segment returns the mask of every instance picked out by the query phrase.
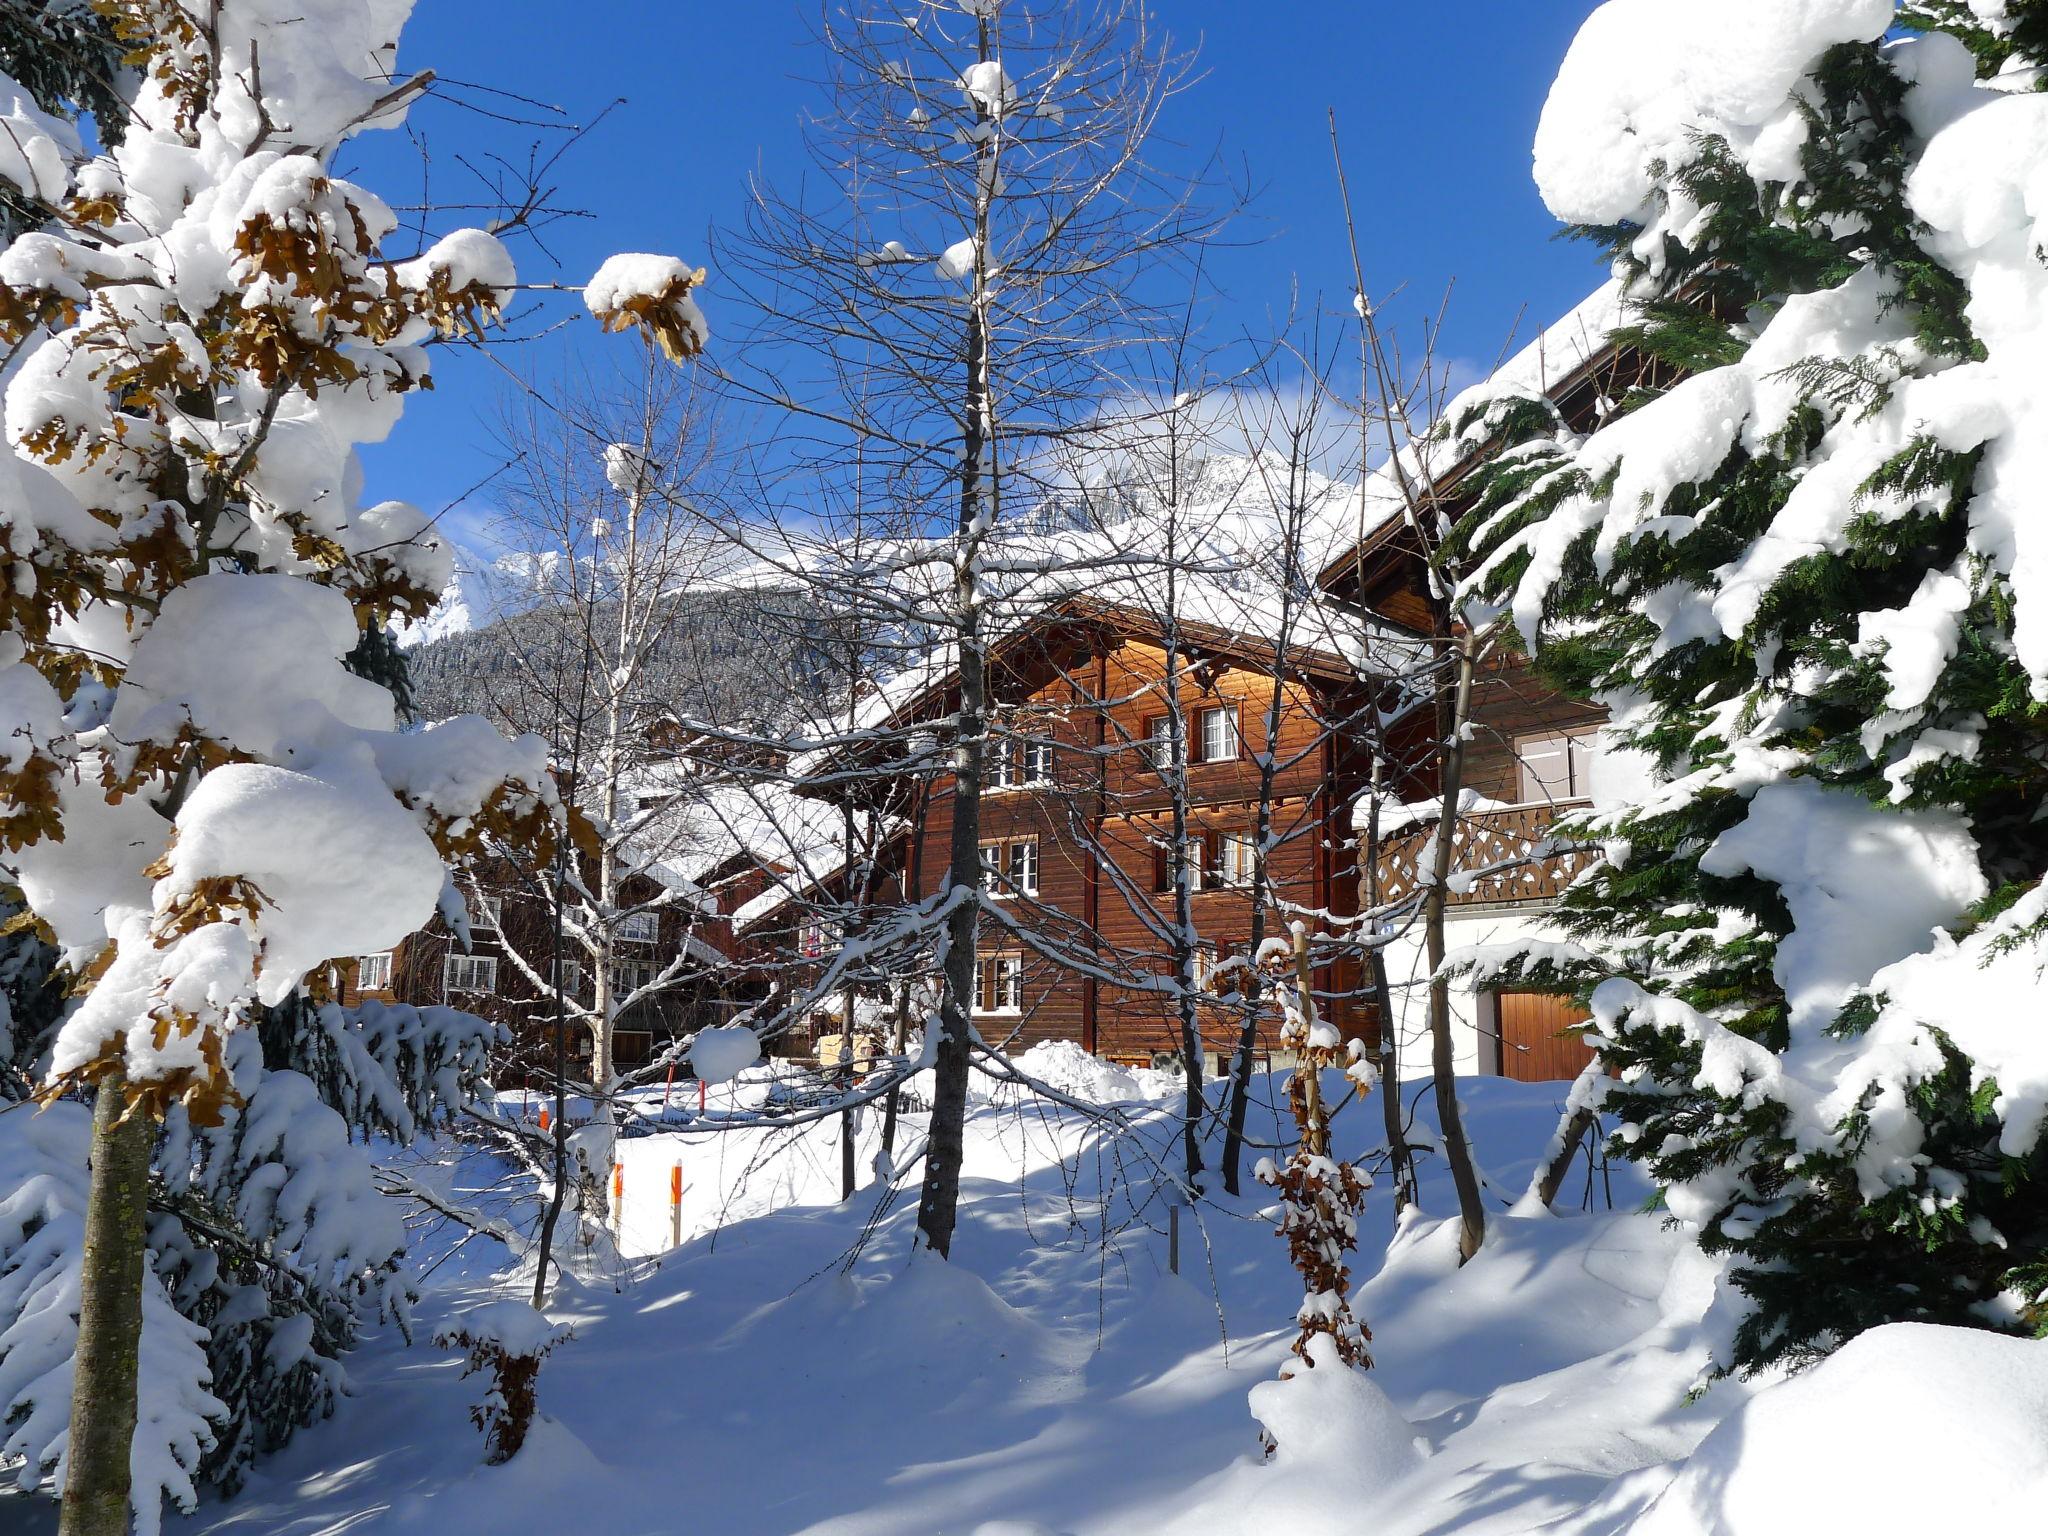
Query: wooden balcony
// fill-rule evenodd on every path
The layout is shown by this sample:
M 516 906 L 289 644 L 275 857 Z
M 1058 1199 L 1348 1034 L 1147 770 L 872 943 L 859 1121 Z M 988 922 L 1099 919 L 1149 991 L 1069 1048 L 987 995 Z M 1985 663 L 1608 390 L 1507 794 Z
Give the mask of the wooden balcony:
M 1554 899 L 1598 854 L 1597 846 L 1554 842 L 1550 828 L 1559 814 L 1579 808 L 1582 802 L 1522 806 L 1476 813 L 1460 818 L 1454 830 L 1450 905 L 1510 904 Z M 1430 855 L 1429 846 L 1435 829 L 1433 822 L 1384 841 L 1380 861 L 1380 901 L 1385 904 L 1413 894 L 1424 882 L 1417 863 Z

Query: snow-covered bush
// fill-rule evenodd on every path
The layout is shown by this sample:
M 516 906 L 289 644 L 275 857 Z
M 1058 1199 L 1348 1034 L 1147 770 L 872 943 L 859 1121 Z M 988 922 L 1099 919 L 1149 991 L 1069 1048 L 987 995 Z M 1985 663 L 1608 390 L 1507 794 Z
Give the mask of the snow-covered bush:
M 463 1374 L 488 1373 L 491 1381 L 482 1399 L 471 1410 L 471 1419 L 485 1436 L 487 1464 L 498 1465 L 510 1460 L 523 1445 L 537 1412 L 537 1380 L 541 1363 L 552 1349 L 572 1335 L 569 1327 L 552 1325 L 543 1313 L 522 1301 L 502 1300 L 471 1309 L 436 1335 L 437 1345 L 468 1351 L 468 1361 Z
M 1806 1359 L 1885 1320 L 2010 1321 L 2044 1292 L 2047 1063 L 2037 1022 L 2048 839 L 2048 554 L 2038 502 L 2048 477 L 2048 95 L 2037 90 L 2048 44 L 2039 4 L 1920 7 L 1904 21 L 1964 28 L 1902 35 L 1891 0 L 1785 0 L 1710 7 L 1612 0 L 1586 22 L 1547 104 L 1536 144 L 1537 181 L 1552 210 L 1607 244 L 1634 315 L 1615 341 L 1660 365 L 1582 435 L 1538 397 L 1483 389 L 1451 407 L 1445 429 L 1495 453 L 1458 540 L 1481 561 L 1464 595 L 1473 623 L 1507 622 L 1555 680 L 1611 706 L 1610 741 L 1651 755 L 1661 781 L 1578 820 L 1607 853 L 1568 893 L 1566 915 L 1587 956 L 1544 956 L 1529 978 L 1590 993 L 1601 1057 L 1623 1071 L 1602 1095 L 1625 1152 L 1653 1168 L 1671 1204 L 1755 1303 L 1721 1367 Z

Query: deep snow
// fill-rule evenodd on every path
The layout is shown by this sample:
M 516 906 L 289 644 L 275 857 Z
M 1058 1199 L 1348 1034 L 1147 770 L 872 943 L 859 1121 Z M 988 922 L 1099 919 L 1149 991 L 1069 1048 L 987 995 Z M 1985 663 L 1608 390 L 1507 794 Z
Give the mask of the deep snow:
M 872 1172 L 877 1116 L 862 1123 L 863 1189 L 842 1208 L 836 1128 L 661 1131 L 620 1141 L 626 1191 L 617 1258 L 601 1242 L 549 1314 L 572 1331 L 542 1369 L 542 1422 L 511 1464 L 488 1469 L 467 1412 L 480 1387 L 432 1337 L 467 1311 L 524 1295 L 525 1281 L 496 1242 L 429 1236 L 413 1345 L 387 1327 L 350 1361 L 354 1397 L 258 1470 L 242 1496 L 166 1522 L 185 1536 L 571 1531 L 590 1536 L 716 1531 L 721 1536 L 1225 1536 L 1560 1532 L 1588 1536 L 1776 1536 L 1782 1499 L 1858 1483 L 1857 1531 L 1922 1530 L 1864 1487 L 1885 1460 L 1861 1432 L 1914 1408 L 1915 1382 L 1933 1384 L 1957 1444 L 2048 1444 L 2048 1345 L 1938 1329 L 1884 1329 L 1789 1385 L 1716 1384 L 1691 1401 L 1721 1317 L 1714 1268 L 1656 1211 L 1632 1168 L 1574 1172 L 1557 1213 L 1520 1199 L 1569 1086 L 1474 1078 L 1460 1085 L 1492 1207 L 1487 1248 L 1459 1270 L 1445 1175 L 1425 1160 L 1425 1213 L 1394 1231 L 1386 1199 L 1370 1198 L 1361 1235 L 1355 1306 L 1374 1331 L 1371 1373 L 1308 1372 L 1280 1381 L 1299 1287 L 1253 1187 L 1238 1201 L 1211 1186 L 1184 1231 L 1182 1277 L 1168 1275 L 1158 1161 L 1174 1139 L 1171 1082 L 1146 1073 L 1139 1098 L 1105 1078 L 1108 1123 L 1012 1087 L 976 1095 L 954 1263 L 911 1257 L 916 1174 L 887 1202 Z M 472 1199 L 503 1171 L 474 1154 L 411 1171 Z M 711 1120 L 758 1107 L 770 1072 L 762 1066 L 708 1092 Z M 2024 1509 L 2047 1475 L 2040 1457 L 2015 1459 L 1996 1497 Z M 53 1529 L 50 1505 L 0 1498 L 0 1528 Z M 1340 1120 L 1340 1151 L 1376 1141 L 1371 1105 Z M 669 1170 L 684 1166 L 683 1247 L 670 1251 Z M 1252 1135 L 1277 1127 L 1264 1078 Z M 1255 1408 L 1281 1447 L 1264 1459 Z

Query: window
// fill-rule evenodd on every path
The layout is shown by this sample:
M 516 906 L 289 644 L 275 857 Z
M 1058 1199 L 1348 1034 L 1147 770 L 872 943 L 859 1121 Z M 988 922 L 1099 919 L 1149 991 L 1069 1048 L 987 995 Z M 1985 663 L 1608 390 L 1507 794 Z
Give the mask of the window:
M 981 1013 L 1021 1013 L 1021 955 L 977 956 L 975 964 L 975 1011 Z
M 1214 833 L 1194 833 L 1188 837 L 1185 848 L 1188 883 L 1191 892 L 1199 892 L 1217 885 L 1220 879 L 1217 866 L 1217 841 Z M 1154 891 L 1159 894 L 1174 890 L 1176 872 L 1171 854 L 1171 844 L 1163 839 L 1154 844 Z
M 1033 740 L 1023 743 L 1022 755 L 1023 771 L 1023 783 L 1030 785 L 1050 784 L 1053 780 L 1053 750 L 1051 741 Z
M 1173 722 L 1171 716 L 1162 716 L 1152 719 L 1149 728 L 1151 760 L 1154 768 L 1163 773 L 1174 766 Z
M 999 842 L 985 842 L 979 845 L 980 868 L 983 885 L 993 890 L 1000 887 L 1003 870 L 1003 844 Z
M 1517 736 L 1514 745 L 1518 766 L 1518 798 L 1522 803 L 1533 804 L 1581 799 L 1588 796 L 1592 733 L 1586 731 Z
M 635 962 L 616 962 L 609 969 L 614 1004 L 652 982 L 656 973 L 651 965 Z
M 622 941 L 638 943 L 656 943 L 659 937 L 659 914 L 655 912 L 635 912 L 623 916 L 617 924 L 616 935 Z
M 1192 956 L 1194 984 L 1196 988 L 1205 992 L 1213 990 L 1217 966 L 1217 949 L 1212 943 L 1197 944 Z
M 388 951 L 357 957 L 357 984 L 361 989 L 380 990 L 388 989 L 391 983 L 392 954 Z
M 1011 842 L 1007 847 L 1006 881 L 1009 893 L 1030 896 L 1037 896 L 1039 881 L 1039 845 L 1036 838 Z
M 1016 787 L 1020 782 L 1017 771 L 1017 743 L 1007 739 L 989 738 L 984 756 L 986 784 L 991 789 L 1006 789 Z
M 1246 888 L 1252 884 L 1256 869 L 1257 855 L 1255 838 L 1249 833 L 1232 832 L 1222 834 L 1220 842 L 1218 873 L 1220 883 L 1229 887 Z
M 1234 705 L 1204 709 L 1200 716 L 1200 759 L 1205 762 L 1211 762 L 1235 759 L 1239 754 L 1238 712 Z
M 559 979 L 559 989 L 564 996 L 573 1000 L 580 999 L 583 991 L 583 968 L 581 962 L 573 959 L 563 959 L 556 965 L 556 973 Z
M 482 895 L 479 906 L 473 903 L 469 912 L 469 921 L 472 931 L 495 933 L 501 931 L 503 897 L 495 895 Z
M 494 994 L 497 989 L 497 958 L 493 956 L 450 953 L 444 961 L 444 986 L 448 993 Z

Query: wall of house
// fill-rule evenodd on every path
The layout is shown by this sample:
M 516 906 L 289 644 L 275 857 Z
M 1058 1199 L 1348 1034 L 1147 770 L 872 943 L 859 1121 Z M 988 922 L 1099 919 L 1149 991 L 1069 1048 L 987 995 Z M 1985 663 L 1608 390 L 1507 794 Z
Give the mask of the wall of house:
M 448 1005 L 504 1024 L 511 1038 L 493 1057 L 497 1081 L 509 1087 L 526 1073 L 544 1071 L 553 1060 L 551 1008 L 509 952 L 514 950 L 545 973 L 553 959 L 553 924 L 550 908 L 506 871 L 485 872 L 481 889 L 500 903 L 497 929 L 471 915 L 472 954 L 496 960 L 495 984 L 489 991 L 450 989 L 447 978 L 447 957 L 463 952 L 453 933 L 439 916 L 392 950 L 388 986 L 347 988 L 343 1001 L 366 997 L 417 1005 Z M 623 1069 L 645 1060 L 658 1040 L 695 1025 L 710 1002 L 704 984 L 686 982 L 622 1016 L 614 1033 L 614 1062 Z M 620 944 L 620 961 L 659 970 L 669 965 L 679 950 L 689 915 L 677 906 L 661 911 L 654 942 Z M 572 1028 L 568 1041 L 574 1071 L 587 1067 L 591 1054 L 588 1031 Z M 564 958 L 582 962 L 581 998 L 588 1003 L 593 993 L 588 961 L 574 941 L 564 941 Z M 656 900 L 661 888 L 649 879 L 628 883 L 626 898 L 636 903 Z
M 1166 654 L 1158 645 L 1127 639 L 1066 663 L 1051 677 L 999 681 L 999 729 L 1023 741 L 1052 743 L 1051 782 L 992 789 L 983 798 L 980 838 L 1006 868 L 1011 844 L 1037 841 L 1037 890 L 1001 896 L 977 946 L 984 958 L 1015 955 L 1023 968 L 1018 1006 L 976 1016 L 983 1038 L 1014 1051 L 1044 1039 L 1073 1039 L 1105 1055 L 1144 1059 L 1179 1048 L 1179 1028 L 1174 999 L 1144 985 L 1170 970 L 1171 892 L 1158 890 L 1158 850 L 1170 840 L 1172 794 L 1152 764 L 1151 723 L 1166 714 Z M 1284 684 L 1278 740 L 1265 740 L 1271 675 L 1220 663 L 1184 673 L 1182 707 L 1194 722 L 1209 708 L 1235 711 L 1240 750 L 1232 758 L 1189 762 L 1190 832 L 1222 846 L 1225 835 L 1255 833 L 1258 787 L 1255 754 L 1269 749 L 1285 764 L 1278 780 L 1269 873 L 1281 900 L 1316 911 L 1355 912 L 1356 884 L 1343 827 L 1356 770 L 1317 724 L 1337 707 L 1322 683 Z M 1196 928 L 1219 961 L 1246 951 L 1253 921 L 1248 892 L 1219 883 L 1192 896 Z M 941 784 L 926 813 L 922 895 L 942 885 L 952 828 L 952 795 Z M 1324 968 L 1325 1012 L 1349 1033 L 1369 1033 L 1372 1017 L 1346 969 Z M 1236 1011 L 1205 1009 L 1203 1033 L 1210 1054 L 1233 1048 L 1240 1023 Z M 1071 964 L 1042 955 L 1040 947 L 1060 949 Z

